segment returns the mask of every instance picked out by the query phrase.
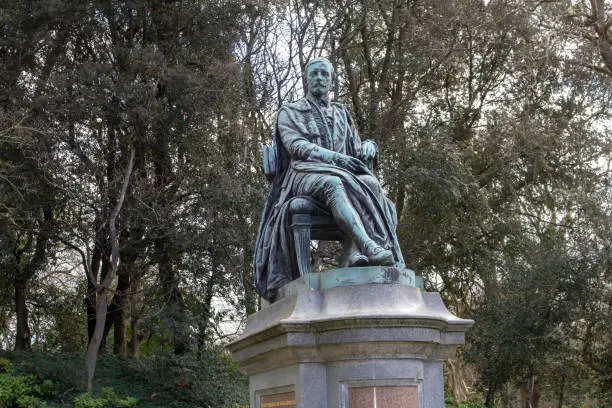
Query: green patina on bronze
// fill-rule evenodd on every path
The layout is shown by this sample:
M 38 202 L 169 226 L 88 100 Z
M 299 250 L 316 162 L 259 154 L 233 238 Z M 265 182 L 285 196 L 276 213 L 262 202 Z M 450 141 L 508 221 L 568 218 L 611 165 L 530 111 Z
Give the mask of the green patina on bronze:
M 287 284 L 280 292 L 279 298 L 293 295 L 301 290 L 312 290 L 321 291 L 337 287 L 350 286 L 368 284 L 394 284 L 415 287 L 422 289 L 422 283 L 412 270 L 405 268 L 378 266 L 369 266 L 365 267 L 349 267 L 332 269 L 324 272 L 307 274 Z
M 276 298 L 279 289 L 300 276 L 291 226 L 292 216 L 292 201 L 306 198 L 311 211 L 327 214 L 334 223 L 333 227 L 342 232 L 344 243 L 343 266 L 394 266 L 403 271 L 404 263 L 395 231 L 397 220 L 394 204 L 385 196 L 379 182 L 372 173 L 370 164 L 379 150 L 374 141 L 361 141 L 345 105 L 327 100 L 334 74 L 331 64 L 325 58 L 317 58 L 307 64 L 306 73 L 308 91 L 305 97 L 293 103 L 284 105 L 278 112 L 274 129 L 274 147 L 264 150 L 266 174 L 273 180 L 261 222 L 255 251 L 254 266 L 256 287 L 263 297 L 272 301 Z
M 323 290 L 329 289 L 334 287 L 366 284 L 398 284 L 416 287 L 415 280 L 415 272 L 409 269 L 390 267 L 354 267 L 352 268 L 343 268 L 333 269 L 320 274 L 320 289 Z

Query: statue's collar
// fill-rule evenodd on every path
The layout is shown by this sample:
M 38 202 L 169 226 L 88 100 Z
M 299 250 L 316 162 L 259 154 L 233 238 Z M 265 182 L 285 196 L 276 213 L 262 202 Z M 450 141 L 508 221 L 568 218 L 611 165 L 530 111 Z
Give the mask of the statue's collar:
M 309 111 L 313 108 L 311 104 L 305 97 L 293 102 L 286 105 L 285 105 L 287 108 L 301 112 L 305 112 Z
M 308 93 L 306 96 L 306 99 L 315 105 L 322 109 L 326 109 L 330 107 L 330 103 L 328 98 L 317 98 L 312 95 Z
M 315 98 L 308 95 L 292 103 L 285 105 L 285 107 L 302 112 L 310 111 L 314 106 L 318 106 L 320 110 L 331 107 L 332 103 L 328 101 L 324 101 L 328 105 L 321 105 L 321 101 L 317 101 Z

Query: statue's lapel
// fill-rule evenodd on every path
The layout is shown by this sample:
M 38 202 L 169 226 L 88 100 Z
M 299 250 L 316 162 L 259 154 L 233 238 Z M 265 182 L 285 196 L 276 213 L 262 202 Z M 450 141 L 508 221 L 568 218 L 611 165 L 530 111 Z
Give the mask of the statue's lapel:
M 323 147 L 328 149 L 332 149 L 333 147 L 331 136 L 331 131 L 323 114 L 316 104 L 310 102 L 311 108 L 310 113 L 312 114 L 312 118 L 320 136 L 318 144 Z M 308 126 L 310 127 L 310 123 Z
M 332 140 L 335 151 L 345 153 L 346 132 L 347 122 L 345 115 L 345 111 L 342 106 L 334 104 L 333 107 L 334 116 L 333 117 L 333 121 Z

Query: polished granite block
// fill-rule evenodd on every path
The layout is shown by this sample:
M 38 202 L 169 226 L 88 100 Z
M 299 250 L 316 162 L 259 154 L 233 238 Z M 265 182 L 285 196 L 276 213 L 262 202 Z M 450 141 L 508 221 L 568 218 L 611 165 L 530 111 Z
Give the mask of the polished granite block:
M 351 387 L 349 393 L 349 408 L 419 408 L 418 403 L 418 388 L 415 386 L 380 386 L 376 387 Z
M 349 407 L 353 408 L 373 408 L 375 403 L 375 396 L 374 391 L 375 387 L 352 387 L 349 392 Z
M 403 387 L 376 387 L 376 408 L 418 408 L 418 389 L 414 386 L 405 386 Z
M 285 393 L 281 393 L 261 396 L 260 405 L 261 408 L 296 408 L 295 392 L 287 392 Z

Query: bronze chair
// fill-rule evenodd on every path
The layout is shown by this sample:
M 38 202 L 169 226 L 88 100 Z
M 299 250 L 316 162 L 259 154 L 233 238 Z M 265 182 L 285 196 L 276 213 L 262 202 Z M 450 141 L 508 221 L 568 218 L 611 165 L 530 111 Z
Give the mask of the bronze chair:
M 319 240 L 342 241 L 344 245 L 343 255 L 347 253 L 349 244 L 345 242 L 345 238 L 342 232 L 337 226 L 329 212 L 315 203 L 311 198 L 304 196 L 300 197 L 295 197 L 291 200 L 289 208 L 291 224 L 296 252 L 296 257 L 300 276 L 310 273 L 312 273 L 310 240 Z M 276 169 L 277 163 L 276 152 L 273 146 L 262 145 L 263 167 L 264 173 L 271 182 L 276 175 Z M 340 263 L 346 263 L 345 255 Z
M 312 272 L 311 261 L 311 253 L 310 240 L 316 240 L 342 241 L 344 244 L 345 238 L 343 232 L 338 228 L 329 212 L 317 205 L 313 200 L 308 197 L 294 197 L 289 204 L 289 210 L 299 272 L 301 276 Z

